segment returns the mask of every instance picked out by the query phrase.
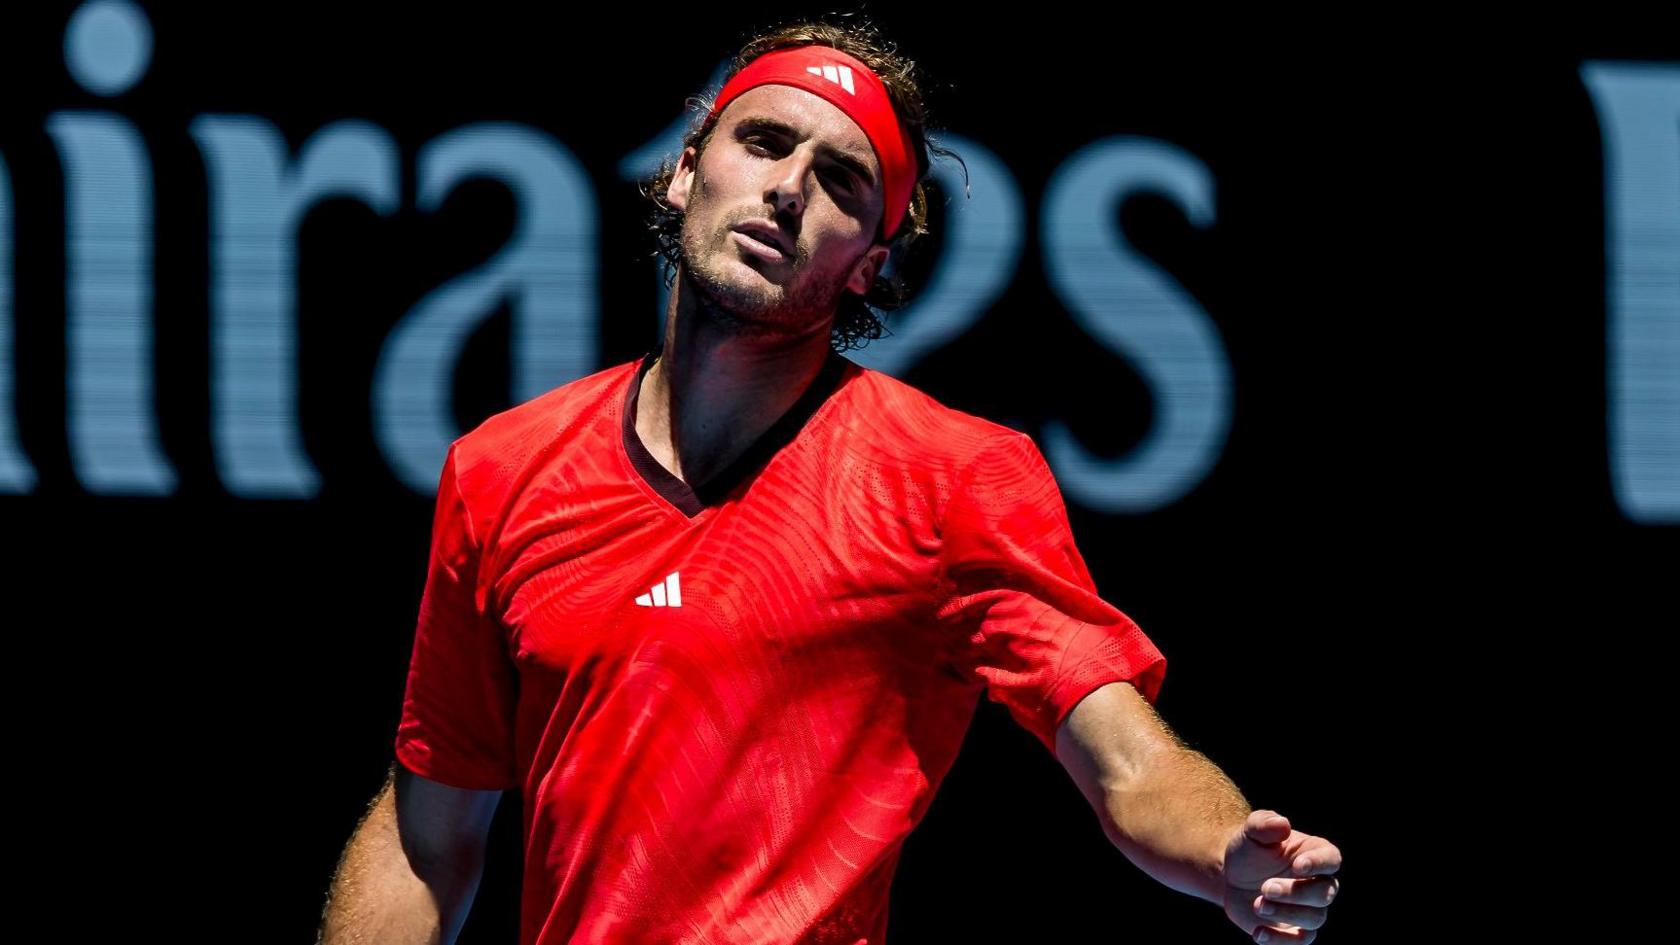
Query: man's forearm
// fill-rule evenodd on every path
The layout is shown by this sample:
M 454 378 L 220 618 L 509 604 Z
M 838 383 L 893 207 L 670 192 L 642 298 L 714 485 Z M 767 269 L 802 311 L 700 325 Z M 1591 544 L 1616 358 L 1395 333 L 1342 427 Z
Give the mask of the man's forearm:
M 1215 903 L 1222 902 L 1224 888 L 1222 873 L 1225 848 L 1233 835 L 1242 829 L 1251 807 L 1231 780 L 1202 753 L 1182 747 L 1162 751 L 1125 783 L 1107 790 L 1103 796 L 1104 831 L 1129 860 L 1164 885 Z

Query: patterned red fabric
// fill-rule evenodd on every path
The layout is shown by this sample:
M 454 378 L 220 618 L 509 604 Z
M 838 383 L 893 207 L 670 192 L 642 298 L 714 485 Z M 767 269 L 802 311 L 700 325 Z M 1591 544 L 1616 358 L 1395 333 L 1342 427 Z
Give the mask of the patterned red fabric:
M 1164 679 L 1165 658 L 1130 618 L 1099 597 L 1071 536 L 1062 497 L 1039 451 L 1027 435 L 945 406 L 914 388 L 834 354 L 828 372 L 719 489 L 692 489 L 651 461 L 633 428 L 634 395 L 656 352 L 569 383 L 489 419 L 451 444 L 439 481 L 429 566 L 394 752 L 413 773 L 456 787 L 522 791 L 525 843 L 521 943 L 882 943 L 888 893 L 903 841 L 922 817 L 962 742 L 982 690 L 1053 752 L 1056 727 L 1082 697 L 1108 681 L 1129 680 L 1153 703 Z

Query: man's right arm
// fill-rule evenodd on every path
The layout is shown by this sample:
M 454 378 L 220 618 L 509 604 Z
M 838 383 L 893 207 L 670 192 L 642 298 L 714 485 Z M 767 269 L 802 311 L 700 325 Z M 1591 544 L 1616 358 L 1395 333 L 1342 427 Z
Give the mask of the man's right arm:
M 480 879 L 491 821 L 502 791 L 458 789 L 411 773 L 401 763 L 393 763 L 385 784 L 347 844 L 334 875 L 319 934 L 318 945 L 348 945 L 371 942 L 423 945 L 450 945 L 456 937 L 473 900 Z

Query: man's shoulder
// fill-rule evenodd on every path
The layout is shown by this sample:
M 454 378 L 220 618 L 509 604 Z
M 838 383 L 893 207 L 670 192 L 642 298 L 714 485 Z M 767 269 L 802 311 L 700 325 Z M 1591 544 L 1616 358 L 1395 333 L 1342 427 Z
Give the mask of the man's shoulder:
M 466 480 L 505 480 L 563 440 L 572 441 L 594 430 L 599 432 L 616 413 L 617 398 L 623 394 L 629 379 L 640 363 L 639 359 L 618 363 L 557 386 L 533 398 L 489 416 L 452 442 L 458 478 Z
M 1027 434 L 1007 425 L 952 406 L 926 391 L 885 373 L 859 366 L 860 391 L 853 401 L 853 428 L 874 440 L 892 443 L 918 445 L 928 460 L 953 469 L 960 469 L 988 450 L 1013 447 L 1020 448 L 1033 442 Z

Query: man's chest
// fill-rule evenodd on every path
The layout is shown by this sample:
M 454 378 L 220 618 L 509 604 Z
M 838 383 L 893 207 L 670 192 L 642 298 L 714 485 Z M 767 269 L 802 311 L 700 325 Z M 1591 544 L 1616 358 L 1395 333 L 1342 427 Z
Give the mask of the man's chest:
M 710 510 L 699 522 L 684 522 L 665 509 L 632 500 L 603 504 L 593 516 L 567 509 L 526 530 L 518 552 L 504 556 L 499 567 L 498 615 L 509 636 L 509 650 L 521 672 L 542 675 L 621 670 L 639 661 L 669 661 L 719 671 L 735 665 L 754 674 L 827 665 L 859 672 L 890 671 L 903 661 L 926 661 L 937 572 L 937 539 L 926 516 L 881 501 L 864 483 L 841 483 L 795 500 L 754 496 Z

